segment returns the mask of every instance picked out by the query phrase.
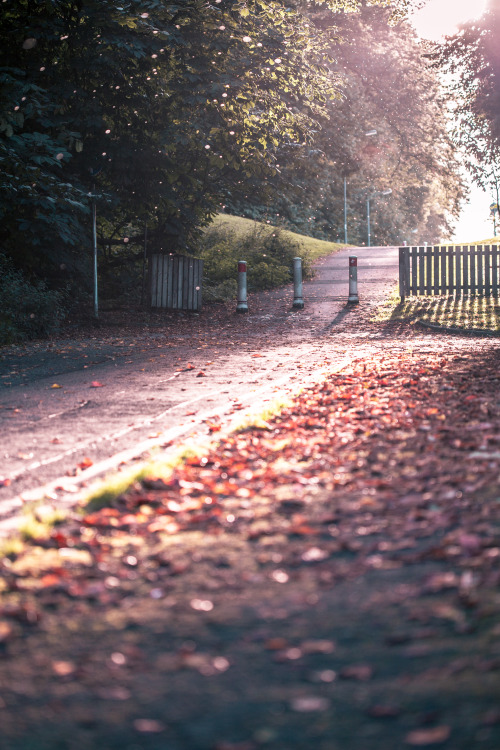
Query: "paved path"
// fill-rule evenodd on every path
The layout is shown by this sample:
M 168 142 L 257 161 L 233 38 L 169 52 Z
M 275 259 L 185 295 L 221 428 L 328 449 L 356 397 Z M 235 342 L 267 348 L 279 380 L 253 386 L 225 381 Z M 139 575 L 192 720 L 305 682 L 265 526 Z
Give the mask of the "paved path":
M 304 284 L 305 310 L 291 310 L 292 287 L 249 296 L 249 315 L 236 315 L 233 307 L 207 306 L 200 316 L 166 316 L 164 324 L 125 331 L 106 328 L 87 338 L 64 339 L 6 348 L 1 353 L 0 417 L 2 434 L 0 477 L 5 483 L 0 489 L 0 518 L 12 514 L 27 500 L 40 496 L 40 487 L 52 482 L 51 495 L 58 496 L 57 486 L 73 489 L 126 458 L 187 437 L 207 434 L 206 420 L 219 419 L 222 424 L 253 407 L 295 389 L 299 384 L 318 377 L 322 369 L 342 365 L 345 359 L 358 353 L 360 342 L 349 338 L 350 316 L 368 313 L 392 290 L 397 276 L 397 248 L 350 248 L 319 261 L 315 280 Z M 348 256 L 357 254 L 360 304 L 355 312 L 346 304 L 348 293 Z M 332 348 L 332 335 L 343 335 Z

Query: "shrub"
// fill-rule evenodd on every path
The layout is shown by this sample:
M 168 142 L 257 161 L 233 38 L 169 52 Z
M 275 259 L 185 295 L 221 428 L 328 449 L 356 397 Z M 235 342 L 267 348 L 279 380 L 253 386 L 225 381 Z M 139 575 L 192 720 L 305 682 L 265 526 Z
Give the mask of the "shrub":
M 235 298 L 237 289 L 236 277 L 238 260 L 247 260 L 247 278 L 249 291 L 253 291 L 283 286 L 293 280 L 293 258 L 303 254 L 301 246 L 279 229 L 256 224 L 252 230 L 245 234 L 238 233 L 224 224 L 209 227 L 203 234 L 196 252 L 204 261 L 204 283 L 203 290 L 205 298 L 220 301 Z M 308 275 L 310 265 L 306 257 L 303 261 L 304 276 Z
M 63 303 L 64 298 L 62 293 L 48 289 L 43 281 L 31 282 L 25 278 L 21 271 L 15 269 L 10 260 L 0 253 L 0 344 L 6 344 L 46 336 L 52 333 L 57 329 L 65 314 Z

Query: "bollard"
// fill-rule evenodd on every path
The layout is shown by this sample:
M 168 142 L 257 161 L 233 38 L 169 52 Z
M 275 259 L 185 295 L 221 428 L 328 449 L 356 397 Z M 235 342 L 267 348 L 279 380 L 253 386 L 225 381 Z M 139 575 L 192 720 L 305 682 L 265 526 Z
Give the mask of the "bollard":
M 349 256 L 349 290 L 348 303 L 359 303 L 359 300 L 357 286 L 357 256 Z
M 237 304 L 236 313 L 248 313 L 247 296 L 247 266 L 246 261 L 238 261 L 238 283 Z
M 294 298 L 292 307 L 296 309 L 303 309 L 304 307 L 303 295 L 302 274 L 302 259 L 299 257 L 295 257 L 293 260 L 293 268 L 294 290 Z

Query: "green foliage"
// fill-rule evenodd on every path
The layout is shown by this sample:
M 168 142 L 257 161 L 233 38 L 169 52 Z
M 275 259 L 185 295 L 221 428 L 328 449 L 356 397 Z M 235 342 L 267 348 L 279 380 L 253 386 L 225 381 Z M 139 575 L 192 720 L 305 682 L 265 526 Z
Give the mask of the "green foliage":
M 150 250 L 187 250 L 200 227 L 210 219 L 228 189 L 238 190 L 237 183 L 275 173 L 275 150 L 282 141 L 308 141 L 328 99 L 335 95 L 335 83 L 323 63 L 324 41 L 312 33 L 302 13 L 279 3 L 260 0 L 253 5 L 227 0 L 214 4 L 193 0 L 178 4 L 161 0 L 104 0 L 73 3 L 6 0 L 2 4 L 0 92 L 0 164 L 4 176 L 0 184 L 2 207 L 0 238 L 4 250 L 21 266 L 49 273 L 63 265 L 73 273 L 91 273 L 90 192 L 96 197 L 99 226 L 111 227 L 104 240 L 119 238 L 123 223 L 148 223 Z
M 497 204 L 500 196 L 500 13 L 500 4 L 496 0 L 491 2 L 487 11 L 479 18 L 464 24 L 461 30 L 436 47 L 430 56 L 448 75 L 450 99 L 454 102 L 453 112 L 455 124 L 453 135 L 455 143 L 465 154 L 466 165 L 476 182 L 483 188 L 491 187 Z
M 308 14 L 319 34 L 336 34 L 329 47 L 332 71 L 342 78 L 342 98 L 325 104 L 330 119 L 323 120 L 312 144 L 284 144 L 276 159 L 285 181 L 268 180 L 267 200 L 261 200 L 250 181 L 242 198 L 229 196 L 228 208 L 237 213 L 296 229 L 302 233 L 338 241 L 344 239 L 344 177 L 347 182 L 348 242 L 364 245 L 367 240 L 366 199 L 388 187 L 393 190 L 390 198 L 372 201 L 372 244 L 397 244 L 407 239 L 435 242 L 450 233 L 450 219 L 458 214 L 463 188 L 457 162 L 447 129 L 446 114 L 448 103 L 441 92 L 438 79 L 412 29 L 406 22 L 390 25 L 390 11 L 367 5 L 358 13 L 333 13 L 323 6 L 311 5 Z
M 256 224 L 247 232 L 242 234 L 223 221 L 206 229 L 200 239 L 197 253 L 204 261 L 204 281 L 203 292 L 206 299 L 216 301 L 235 298 L 237 289 L 236 276 L 238 260 L 247 260 L 248 291 L 253 291 L 278 287 L 289 283 L 292 279 L 293 258 L 303 254 L 301 246 L 284 232 L 277 229 Z M 311 267 L 310 260 L 306 256 L 303 260 L 303 272 L 305 277 L 309 276 Z
M 43 337 L 56 331 L 65 314 L 64 309 L 64 298 L 61 292 L 49 290 L 45 284 L 40 281 L 32 283 L 26 279 L 20 271 L 16 270 L 5 255 L 0 254 L 0 297 L 1 301 L 0 318 L 0 344 L 6 344 L 33 338 Z
M 334 70 L 331 58 L 336 46 L 334 29 L 311 22 L 311 4 L 270 0 L 204 2 L 193 0 L 177 3 L 164 0 L 83 0 L 76 2 L 29 0 L 3 0 L 0 33 L 0 245 L 17 267 L 57 284 L 73 281 L 76 286 L 89 288 L 92 274 L 91 207 L 96 201 L 101 254 L 127 266 L 131 254 L 124 247 L 126 226 L 148 227 L 148 250 L 189 252 L 200 232 L 222 204 L 244 200 L 250 189 L 254 202 L 262 202 L 269 186 L 285 197 L 289 190 L 298 192 L 290 178 L 300 182 L 303 169 L 308 176 L 316 167 L 310 149 L 329 118 L 338 115 L 330 103 L 339 97 L 342 69 Z M 324 0 L 313 7 L 329 6 L 339 19 L 357 14 L 339 12 L 366 6 L 364 0 Z M 318 227 L 327 237 L 333 225 L 329 201 L 317 202 Z M 374 0 L 401 15 L 410 0 Z M 284 156 L 286 164 L 300 162 L 297 175 L 279 168 Z

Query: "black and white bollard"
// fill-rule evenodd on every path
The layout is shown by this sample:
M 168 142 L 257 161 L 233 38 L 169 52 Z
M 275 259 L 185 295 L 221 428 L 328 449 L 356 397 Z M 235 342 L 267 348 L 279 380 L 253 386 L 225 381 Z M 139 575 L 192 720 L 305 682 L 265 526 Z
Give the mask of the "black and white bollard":
M 303 295 L 302 272 L 302 259 L 299 257 L 295 257 L 293 260 L 293 268 L 294 290 L 294 298 L 292 307 L 295 309 L 303 309 L 304 307 Z
M 238 261 L 238 281 L 237 304 L 236 313 L 248 313 L 247 296 L 247 265 L 246 261 Z
M 348 303 L 359 303 L 359 299 L 357 285 L 357 256 L 349 256 L 349 290 Z

